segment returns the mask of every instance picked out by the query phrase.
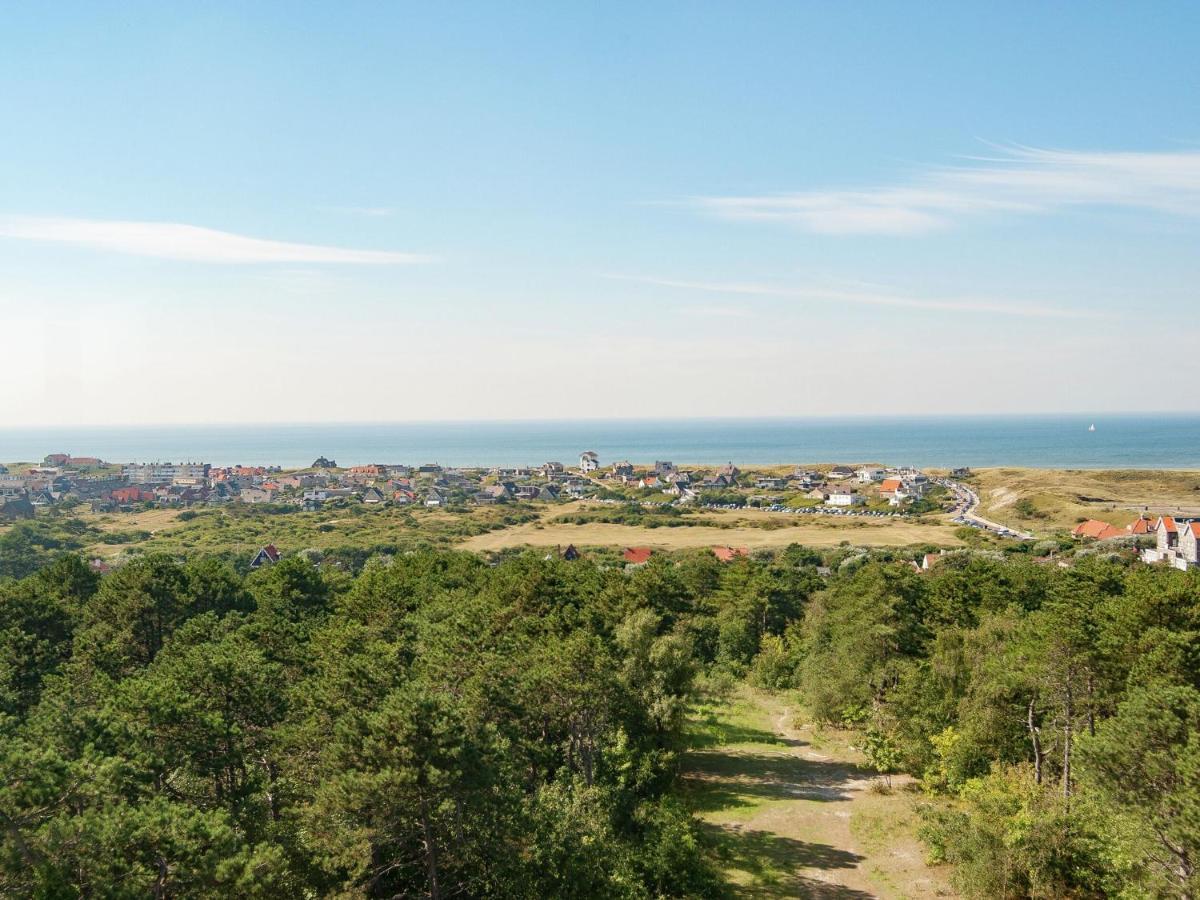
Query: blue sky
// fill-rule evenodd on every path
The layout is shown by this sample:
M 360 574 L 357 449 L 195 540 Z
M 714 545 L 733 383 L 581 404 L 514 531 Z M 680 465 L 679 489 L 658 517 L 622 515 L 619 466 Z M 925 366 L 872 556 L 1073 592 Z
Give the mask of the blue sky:
M 1193 4 L 519 4 L 138 4 L 65 4 L 0 13 L 0 308 L 8 335 L 0 361 L 0 423 L 32 424 L 1063 411 L 1198 410 L 1200 240 L 1200 8 Z M 1180 387 L 1164 390 L 1140 372 L 1164 359 Z

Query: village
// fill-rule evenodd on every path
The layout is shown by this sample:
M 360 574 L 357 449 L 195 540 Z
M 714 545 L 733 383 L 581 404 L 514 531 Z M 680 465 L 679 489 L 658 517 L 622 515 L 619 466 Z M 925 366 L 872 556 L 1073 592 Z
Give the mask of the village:
M 46 508 L 83 508 L 97 514 L 133 513 L 150 509 L 192 510 L 242 504 L 281 512 L 352 508 L 412 508 L 453 511 L 510 504 L 566 505 L 576 501 L 667 510 L 745 510 L 788 517 L 811 516 L 865 520 L 936 521 L 977 529 L 999 537 L 1031 542 L 1033 533 L 983 518 L 969 468 L 927 473 L 916 467 L 891 467 L 878 464 L 756 467 L 745 471 L 732 462 L 717 467 L 679 466 L 665 459 L 638 466 L 626 460 L 602 461 L 597 452 L 586 450 L 573 466 L 553 461 L 531 466 L 463 467 L 377 463 L 339 467 L 335 460 L 319 457 L 308 468 L 287 469 L 277 466 L 218 466 L 203 462 L 110 463 L 98 458 L 52 453 L 37 464 L 0 464 L 0 523 L 31 519 Z M 1124 529 L 1094 518 L 1080 522 L 1069 534 L 1079 545 L 1108 542 L 1136 545 L 1140 560 L 1185 569 L 1200 565 L 1200 521 L 1165 514 L 1154 517 L 1142 515 Z M 628 562 L 636 565 L 649 555 L 645 548 L 633 547 Z M 725 548 L 721 552 L 744 553 L 744 548 Z M 269 562 L 273 548 L 258 562 Z
M 555 461 L 527 467 L 457 468 L 438 465 L 370 464 L 339 468 L 334 461 L 320 457 L 307 469 L 286 471 L 275 466 L 216 466 L 200 462 L 111 464 L 94 457 L 76 457 L 63 453 L 50 454 L 38 465 L 0 467 L 0 518 L 12 520 L 31 516 L 37 508 L 65 502 L 85 502 L 96 512 L 127 511 L 141 506 L 186 507 L 231 503 L 284 505 L 313 510 L 332 503 L 353 502 L 371 505 L 442 507 L 498 504 L 515 501 L 563 502 L 580 499 L 721 507 L 747 506 L 838 514 L 891 515 L 939 510 L 945 487 L 917 469 L 838 465 L 785 472 L 744 472 L 731 462 L 714 469 L 682 468 L 667 460 L 640 467 L 623 460 L 603 465 L 595 451 L 584 451 L 574 468 Z

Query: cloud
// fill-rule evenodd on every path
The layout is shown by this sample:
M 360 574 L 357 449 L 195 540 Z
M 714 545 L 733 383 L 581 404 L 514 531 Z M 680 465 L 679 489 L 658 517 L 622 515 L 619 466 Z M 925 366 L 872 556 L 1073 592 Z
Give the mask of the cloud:
M 1105 314 L 1088 310 L 1073 310 L 1040 303 L 1010 302 L 987 298 L 962 297 L 934 299 L 912 297 L 883 290 L 852 290 L 811 287 L 791 287 L 752 282 L 710 282 L 636 276 L 607 275 L 613 279 L 684 290 L 729 295 L 736 295 L 830 303 L 843 303 L 948 312 L 997 314 L 1033 318 L 1063 318 L 1068 319 L 1107 318 Z
M 361 250 L 256 238 L 187 224 L 25 216 L 0 217 L 0 237 L 69 244 L 125 254 L 166 259 L 225 264 L 296 263 L 316 263 L 389 265 L 431 262 L 433 257 L 417 254 L 387 251 Z
M 1015 148 L 996 158 L 978 158 L 961 167 L 934 169 L 908 184 L 860 190 L 824 190 L 784 194 L 698 198 L 693 202 L 708 213 L 731 220 L 781 222 L 823 234 L 918 234 L 944 228 L 970 217 L 1006 212 L 1030 214 L 1047 213 L 1070 207 L 1093 206 L 1146 211 L 1177 216 L 1200 216 L 1200 152 L 1087 152 Z

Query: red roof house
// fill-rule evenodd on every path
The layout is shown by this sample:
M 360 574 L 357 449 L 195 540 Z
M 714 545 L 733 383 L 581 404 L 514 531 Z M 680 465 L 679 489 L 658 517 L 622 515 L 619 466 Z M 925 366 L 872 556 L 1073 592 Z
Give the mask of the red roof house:
M 623 557 L 626 563 L 632 565 L 641 565 L 646 563 L 650 558 L 653 551 L 648 547 L 631 547 L 623 549 Z
M 1104 540 L 1122 535 L 1126 533 L 1108 523 L 1100 520 L 1089 519 L 1079 524 L 1072 533 L 1075 538 L 1088 538 L 1098 540 Z

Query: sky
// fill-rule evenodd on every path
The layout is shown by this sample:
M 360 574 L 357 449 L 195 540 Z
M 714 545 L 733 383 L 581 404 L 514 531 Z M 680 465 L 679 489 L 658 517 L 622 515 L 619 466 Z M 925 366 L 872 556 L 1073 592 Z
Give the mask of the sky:
M 1200 411 L 1200 3 L 568 3 L 63 3 L 8 5 L 0 24 L 0 426 L 1049 412 Z

